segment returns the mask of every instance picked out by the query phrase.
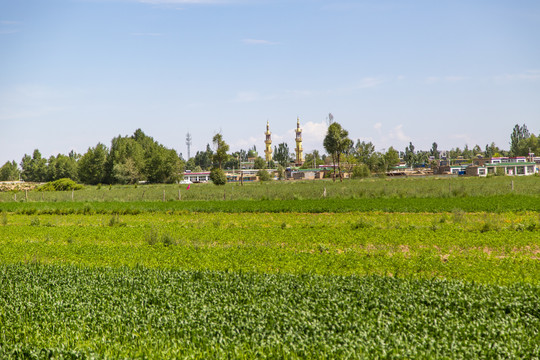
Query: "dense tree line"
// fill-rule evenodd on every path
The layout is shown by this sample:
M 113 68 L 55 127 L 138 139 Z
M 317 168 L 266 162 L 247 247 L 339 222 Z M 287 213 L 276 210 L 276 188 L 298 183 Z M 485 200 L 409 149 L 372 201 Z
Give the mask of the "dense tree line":
M 141 181 L 146 181 L 152 183 L 171 183 L 181 178 L 184 167 L 184 163 L 175 150 L 167 148 L 145 134 L 139 129 L 131 136 L 119 136 L 112 139 L 110 148 L 101 143 L 89 148 L 86 153 L 79 155 L 72 151 L 69 155 L 58 154 L 47 159 L 43 158 L 39 150 L 34 150 L 32 156 L 25 154 L 20 164 L 20 172 L 15 161 L 6 163 L 0 170 L 0 180 L 19 180 L 19 175 L 22 180 L 32 182 L 42 182 L 53 181 L 63 178 L 69 178 L 76 181 L 88 184 L 132 184 Z
M 66 178 L 89 184 L 108 183 L 131 184 L 143 181 L 154 183 L 170 183 L 180 179 L 184 170 L 199 171 L 208 171 L 214 168 L 229 169 L 237 169 L 250 158 L 255 158 L 254 169 L 278 168 L 282 171 L 294 161 L 294 153 L 284 141 L 273 148 L 273 160 L 268 163 L 258 154 L 255 146 L 247 150 L 241 150 L 228 154 L 229 148 L 221 133 L 215 135 L 212 140 L 214 150 L 208 143 L 204 151 L 199 151 L 186 162 L 172 149 L 168 149 L 139 129 L 131 136 L 119 136 L 112 139 L 110 148 L 101 143 L 89 148 L 85 154 L 77 154 L 72 151 L 67 155 L 60 154 L 44 159 L 38 149 L 34 150 L 32 156 L 25 154 L 19 165 L 14 161 L 5 163 L 0 169 L 0 181 L 24 180 L 34 182 L 43 182 Z M 339 123 L 331 121 L 323 145 L 328 154 L 321 154 L 316 150 L 305 155 L 304 168 L 316 167 L 322 164 L 334 164 L 336 171 L 334 178 L 342 179 L 342 174 L 347 171 L 354 177 L 368 176 L 372 173 L 383 173 L 403 160 L 409 166 L 432 163 L 444 156 L 448 159 L 461 159 L 470 160 L 481 157 L 486 158 L 497 156 L 527 156 L 530 152 L 540 156 L 540 137 L 530 133 L 526 125 L 515 125 L 510 136 L 510 151 L 502 150 L 492 142 L 483 148 L 477 145 L 471 148 L 466 144 L 463 149 L 458 147 L 442 153 L 435 141 L 430 150 L 416 150 L 412 142 L 401 152 L 391 147 L 384 151 L 376 151 L 374 143 L 358 140 L 354 143 L 348 136 L 348 132 Z

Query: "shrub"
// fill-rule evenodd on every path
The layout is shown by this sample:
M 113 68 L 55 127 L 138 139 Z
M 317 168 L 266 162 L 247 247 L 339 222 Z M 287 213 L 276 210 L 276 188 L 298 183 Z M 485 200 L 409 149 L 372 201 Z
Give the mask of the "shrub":
M 161 241 L 164 246 L 169 246 L 176 245 L 176 241 L 170 234 L 166 233 L 161 235 Z
M 257 175 L 260 181 L 270 181 L 271 179 L 271 177 L 267 170 L 261 169 L 257 172 Z
M 285 178 L 285 171 L 284 167 L 278 164 L 277 168 L 278 178 L 280 180 L 286 179 Z
M 227 183 L 227 179 L 225 174 L 222 169 L 218 168 L 215 168 L 211 170 L 210 176 L 210 180 L 216 185 L 224 185 Z
M 83 188 L 83 186 L 68 178 L 63 178 L 58 180 L 46 183 L 37 188 L 37 191 L 60 191 L 79 190 Z
M 156 229 L 152 228 L 146 235 L 145 239 L 146 243 L 147 243 L 152 246 L 153 245 L 157 244 L 159 240 L 159 234 Z
M 352 174 L 352 178 L 366 178 L 370 176 L 370 171 L 367 165 L 363 164 L 362 164 L 354 167 Z

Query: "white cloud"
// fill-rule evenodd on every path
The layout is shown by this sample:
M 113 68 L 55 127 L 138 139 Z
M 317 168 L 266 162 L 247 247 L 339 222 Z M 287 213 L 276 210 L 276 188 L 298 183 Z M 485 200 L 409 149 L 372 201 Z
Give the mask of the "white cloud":
M 63 98 L 65 98 L 65 94 L 49 87 L 38 85 L 21 85 L 0 92 L 0 120 L 32 119 L 36 119 L 49 114 L 59 112 L 65 109 L 61 104 Z
M 373 128 L 379 132 L 380 132 L 380 131 L 382 127 L 382 123 L 380 122 L 378 122 L 374 124 Z
M 392 129 L 392 130 L 389 135 L 389 139 L 396 140 L 402 142 L 407 142 L 411 141 L 411 138 L 404 133 L 402 124 L 401 124 Z
M 303 124 L 300 118 L 300 126 L 302 130 L 302 136 L 303 142 L 304 154 L 313 150 L 314 149 L 322 149 L 322 145 L 327 131 L 327 125 L 325 121 L 317 122 L 309 121 Z M 290 150 L 293 151 L 296 145 L 295 142 L 295 133 L 296 125 L 287 131 L 286 135 L 281 142 L 286 142 L 290 145 Z
M 511 74 L 507 74 L 496 76 L 494 78 L 495 80 L 500 81 L 517 81 L 521 80 L 526 81 L 536 81 L 540 80 L 540 70 L 529 70 L 522 73 Z
M 455 83 L 466 80 L 468 78 L 464 76 L 460 76 L 450 75 L 448 76 L 441 76 L 443 77 L 435 76 L 431 76 L 426 78 L 425 81 L 427 84 L 432 84 L 441 82 L 444 83 Z
M 325 92 L 328 94 L 338 94 L 354 92 L 360 89 L 365 89 L 372 88 L 376 87 L 385 82 L 385 80 L 381 78 L 377 77 L 365 77 L 359 81 L 348 86 L 340 88 L 330 89 Z
M 315 92 L 311 90 L 285 90 L 284 93 L 284 97 L 287 98 L 304 98 L 309 97 L 315 94 Z
M 234 149 L 244 149 L 251 148 L 254 144 L 255 146 L 259 145 L 264 140 L 262 136 L 258 138 L 252 136 L 247 139 L 242 139 L 235 142 L 231 144 L 231 148 Z
M 384 82 L 384 80 L 380 78 L 368 77 L 367 78 L 363 78 L 356 87 L 357 88 L 359 89 L 376 87 Z
M 14 21 L 3 20 L 1 21 L 0 22 L 0 35 L 4 35 L 17 33 L 20 31 L 13 26 L 18 25 L 20 24 L 20 22 Z
M 474 137 L 470 135 L 472 134 L 466 133 L 463 133 L 459 134 L 453 134 L 449 135 L 449 137 L 455 139 L 463 141 L 464 144 L 474 144 Z
M 245 38 L 247 39 L 242 39 L 242 42 L 246 44 L 253 45 L 274 45 L 278 44 L 277 42 L 273 42 L 268 40 Z
M 325 122 L 323 121 L 319 123 L 315 123 L 315 122 L 310 121 L 304 124 L 301 124 L 301 127 L 303 127 L 303 136 L 306 136 L 317 141 L 321 142 L 323 141 L 327 131 L 327 126 Z
M 445 78 L 444 76 L 444 81 L 447 82 L 453 83 L 463 81 L 467 79 L 467 77 L 463 76 L 446 76 Z

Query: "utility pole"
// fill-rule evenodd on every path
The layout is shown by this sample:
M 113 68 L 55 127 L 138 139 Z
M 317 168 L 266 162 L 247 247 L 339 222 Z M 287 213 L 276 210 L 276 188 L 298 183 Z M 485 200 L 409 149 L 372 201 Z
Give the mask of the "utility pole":
M 188 160 L 191 158 L 190 154 L 190 150 L 192 143 L 192 137 L 190 133 L 188 132 L 186 136 L 186 142 L 188 153 L 187 161 Z

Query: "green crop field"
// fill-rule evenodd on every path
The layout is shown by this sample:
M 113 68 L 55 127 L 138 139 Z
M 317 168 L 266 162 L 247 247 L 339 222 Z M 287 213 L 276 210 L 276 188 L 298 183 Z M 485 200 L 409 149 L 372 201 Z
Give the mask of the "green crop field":
M 536 176 L 524 176 L 522 177 L 497 177 L 481 178 L 477 177 L 377 178 L 371 178 L 359 180 L 346 180 L 342 183 L 328 180 L 312 181 L 277 181 L 246 183 L 242 186 L 237 183 L 230 183 L 225 186 L 215 186 L 211 184 L 191 184 L 188 191 L 186 185 L 121 185 L 85 186 L 83 190 L 62 192 L 15 191 L 0 192 L 0 203 L 25 201 L 36 202 L 60 202 L 69 201 L 88 202 L 105 201 L 123 202 L 160 201 L 195 200 L 203 201 L 216 200 L 292 200 L 321 199 L 326 190 L 326 198 L 352 199 L 379 198 L 442 198 L 499 196 L 512 194 L 516 195 L 540 196 L 540 178 Z
M 11 193 L 0 196 L 0 358 L 321 358 L 540 358 L 540 201 L 538 177 L 515 179 L 513 192 L 508 178 L 468 179 L 401 179 L 346 182 L 281 183 L 233 185 L 223 188 L 207 185 L 192 186 L 190 195 L 181 187 L 182 201 L 173 198 L 179 186 L 95 187 L 72 193 L 19 193 L 17 203 Z M 319 196 L 326 186 L 327 198 Z

